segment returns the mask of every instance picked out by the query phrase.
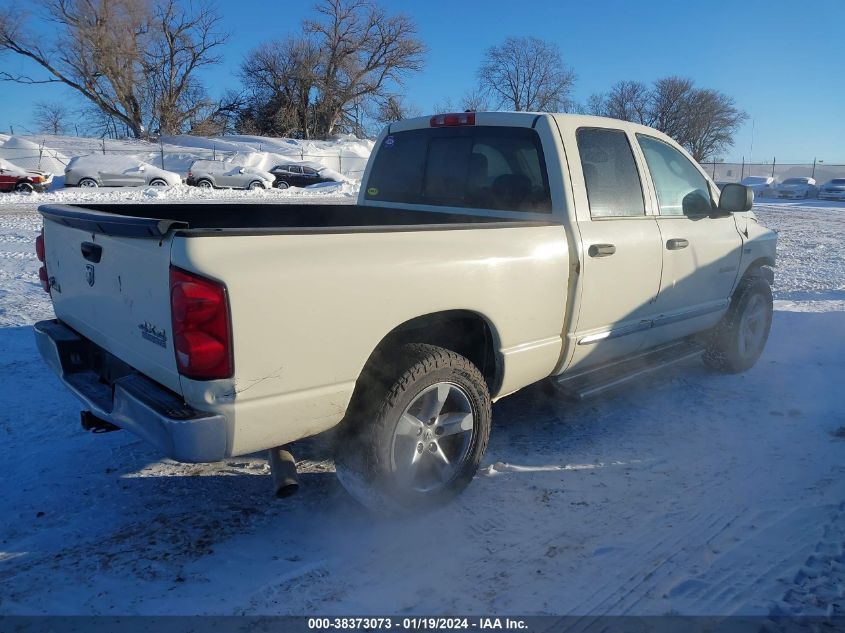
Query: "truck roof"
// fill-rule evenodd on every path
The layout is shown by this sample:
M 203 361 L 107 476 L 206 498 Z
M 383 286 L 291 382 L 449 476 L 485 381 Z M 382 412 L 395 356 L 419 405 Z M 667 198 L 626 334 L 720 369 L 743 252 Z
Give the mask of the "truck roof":
M 539 117 L 552 117 L 561 128 L 573 129 L 581 127 L 613 127 L 630 130 L 668 139 L 665 134 L 653 128 L 636 123 L 613 118 L 579 114 L 563 113 L 502 111 L 479 111 L 473 113 L 475 117 L 475 125 L 508 126 L 517 127 L 533 127 Z M 385 133 L 391 133 L 431 127 L 432 115 L 411 118 L 392 123 L 385 128 Z

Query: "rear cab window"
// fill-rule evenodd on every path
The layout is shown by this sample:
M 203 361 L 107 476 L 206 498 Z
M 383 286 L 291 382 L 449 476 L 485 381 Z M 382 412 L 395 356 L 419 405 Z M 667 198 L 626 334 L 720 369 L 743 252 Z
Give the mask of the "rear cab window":
M 640 177 L 626 133 L 622 130 L 605 128 L 580 128 L 576 134 L 582 169 L 592 218 L 623 217 L 643 217 L 645 213 L 644 199 Z
M 365 192 L 367 200 L 463 208 L 550 213 L 552 208 L 546 165 L 539 136 L 534 129 L 490 126 L 458 127 L 410 130 L 387 135 L 376 154 Z

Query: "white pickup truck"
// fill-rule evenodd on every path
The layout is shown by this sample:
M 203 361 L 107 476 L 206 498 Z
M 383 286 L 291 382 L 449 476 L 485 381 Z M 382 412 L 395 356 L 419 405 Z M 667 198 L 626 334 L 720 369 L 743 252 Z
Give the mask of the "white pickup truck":
M 776 234 L 760 225 L 751 210 L 752 192 L 742 185 L 727 185 L 722 192 L 677 143 L 654 129 L 617 120 L 574 115 L 479 112 L 441 115 L 393 123 L 378 137 L 363 180 L 358 205 L 175 204 L 40 206 L 45 228 L 37 245 L 43 285 L 51 294 L 57 319 L 35 325 L 37 344 L 45 360 L 87 407 L 89 424 L 127 428 L 178 461 L 205 462 L 276 448 L 335 427 L 337 473 L 350 491 L 366 503 L 415 508 L 440 503 L 464 488 L 476 472 L 491 432 L 491 402 L 548 377 L 571 397 L 593 395 L 646 371 L 700 354 L 716 370 L 736 372 L 750 368 L 762 353 L 771 323 Z

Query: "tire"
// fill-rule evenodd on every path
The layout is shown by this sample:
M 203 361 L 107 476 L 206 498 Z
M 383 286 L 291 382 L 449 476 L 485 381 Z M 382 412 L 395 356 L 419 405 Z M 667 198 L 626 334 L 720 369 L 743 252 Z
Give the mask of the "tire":
M 149 185 L 155 187 L 168 186 L 168 184 L 165 180 L 158 178 L 157 178 L 150 181 Z
M 17 182 L 14 188 L 14 191 L 20 193 L 31 193 L 35 190 L 31 183 L 27 182 Z
M 336 435 L 335 464 L 339 481 L 353 497 L 374 512 L 392 515 L 420 512 L 442 505 L 464 490 L 475 474 L 488 443 L 491 420 L 491 402 L 486 382 L 477 368 L 466 358 L 446 349 L 430 345 L 414 344 L 402 347 L 390 369 L 377 362 L 381 377 L 373 371 L 365 371 L 348 412 Z
M 263 183 L 259 181 L 254 181 L 250 182 L 247 188 L 249 190 L 265 189 L 265 187 Z
M 86 177 L 79 180 L 77 186 L 83 188 L 97 188 L 99 185 L 95 179 Z
M 289 188 L 289 184 L 287 182 L 281 181 L 274 186 L 279 189 L 285 189 Z
M 197 181 L 196 186 L 200 188 L 207 189 L 212 189 L 214 188 L 213 184 L 210 180 L 206 179 L 201 179 Z
M 756 276 L 743 279 L 735 292 L 727 314 L 709 335 L 703 359 L 706 366 L 721 373 L 739 373 L 750 369 L 758 360 L 765 346 L 770 331 L 773 311 L 773 299 L 770 285 L 764 278 Z

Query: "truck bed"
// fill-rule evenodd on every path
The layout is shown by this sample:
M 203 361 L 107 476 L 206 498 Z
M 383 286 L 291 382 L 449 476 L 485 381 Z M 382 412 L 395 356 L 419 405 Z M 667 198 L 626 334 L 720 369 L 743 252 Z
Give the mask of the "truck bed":
M 549 221 L 526 220 L 492 216 L 345 204 L 215 204 L 117 204 L 43 205 L 38 209 L 44 216 L 69 226 L 106 234 L 139 237 L 160 237 L 172 229 L 191 234 L 223 233 L 228 234 L 390 231 L 481 228 L 495 228 L 519 226 L 542 226 L 554 224 L 550 216 Z

